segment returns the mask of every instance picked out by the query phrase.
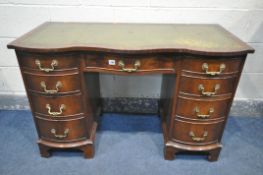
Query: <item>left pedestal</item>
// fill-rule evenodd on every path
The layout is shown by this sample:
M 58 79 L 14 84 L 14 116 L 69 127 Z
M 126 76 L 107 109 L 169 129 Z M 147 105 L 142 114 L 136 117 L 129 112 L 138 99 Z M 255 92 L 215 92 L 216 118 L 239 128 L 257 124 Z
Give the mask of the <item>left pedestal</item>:
M 88 93 L 98 94 L 100 93 L 89 92 L 91 85 L 86 84 L 91 83 L 86 81 L 82 68 L 82 55 L 77 52 L 55 53 L 38 53 L 32 52 L 16 51 L 20 67 L 35 123 L 39 138 L 38 142 L 40 153 L 42 157 L 49 157 L 51 149 L 78 149 L 83 151 L 85 158 L 92 158 L 94 155 L 94 143 L 97 125 L 95 117 L 96 113 L 93 113 L 94 109 L 92 109 L 90 104 L 94 104 L 93 100 L 98 98 L 87 98 L 89 97 Z M 94 73 L 93 76 L 93 85 L 99 86 L 98 80 L 94 81 Z

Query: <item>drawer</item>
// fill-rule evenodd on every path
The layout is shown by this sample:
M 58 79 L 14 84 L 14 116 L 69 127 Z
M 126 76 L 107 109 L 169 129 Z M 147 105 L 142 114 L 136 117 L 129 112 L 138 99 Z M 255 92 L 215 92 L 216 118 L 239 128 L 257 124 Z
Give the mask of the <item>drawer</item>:
M 35 119 L 39 134 L 39 138 L 43 139 L 60 142 L 70 142 L 83 140 L 87 138 L 88 134 L 88 132 L 86 126 L 86 118 L 72 120 L 66 121 L 56 121 L 44 120 L 36 118 L 37 119 Z
M 84 112 L 81 96 L 81 94 L 70 95 L 60 96 L 46 96 L 35 94 L 31 94 L 30 96 L 31 100 L 31 104 L 35 113 L 52 117 L 59 117 L 77 115 L 83 114 Z
M 29 72 L 24 72 L 24 77 L 25 83 L 29 91 L 40 93 L 48 95 L 55 94 L 63 94 L 67 93 L 80 92 L 80 78 L 79 74 L 57 74 L 53 76 L 44 74 L 32 74 Z
M 204 99 L 198 99 L 192 98 L 180 97 L 178 98 L 177 107 L 177 115 L 178 115 L 183 118 L 190 119 L 198 121 L 204 121 L 222 118 L 226 117 L 229 105 L 231 100 L 230 98 L 226 99 L 218 99 L 214 100 Z
M 18 55 L 20 66 L 24 69 L 32 70 L 47 73 L 62 71 L 69 70 L 77 70 L 79 67 L 79 54 L 72 54 L 74 53 L 68 54 L 40 54 L 22 53 L 18 52 Z
M 230 76 L 226 78 L 220 78 L 214 79 L 197 77 L 191 76 L 187 76 L 183 75 L 181 78 L 180 83 L 180 93 L 193 95 L 197 95 L 201 97 L 209 97 L 221 95 L 229 94 L 233 93 L 235 89 L 234 89 L 236 82 L 236 76 Z
M 182 66 L 183 66 L 182 70 L 186 72 L 197 73 L 202 74 L 210 76 L 222 75 L 229 74 L 233 74 L 238 73 L 242 66 L 243 59 L 241 58 L 209 58 L 196 58 L 192 57 L 188 58 L 188 57 L 184 59 L 183 62 Z
M 87 55 L 86 58 L 86 69 L 91 70 L 96 69 L 107 71 L 128 72 L 141 72 L 158 71 L 171 72 L 175 72 L 175 62 L 172 56 L 131 56 L 123 55 L 125 56 L 119 55 L 105 55 L 101 56 L 95 55 Z
M 175 118 L 174 123 L 172 135 L 172 138 L 178 142 L 180 142 L 188 144 L 208 144 L 218 142 L 219 137 L 221 134 L 223 127 L 224 122 L 222 121 L 210 123 L 200 123 L 188 122 L 176 119 Z

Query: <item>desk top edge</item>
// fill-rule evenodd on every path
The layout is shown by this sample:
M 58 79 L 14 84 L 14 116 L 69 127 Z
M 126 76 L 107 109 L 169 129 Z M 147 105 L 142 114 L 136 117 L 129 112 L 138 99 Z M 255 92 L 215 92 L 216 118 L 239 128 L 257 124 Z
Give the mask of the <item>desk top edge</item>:
M 95 51 L 119 53 L 132 53 L 136 54 L 145 53 L 152 53 L 167 52 L 184 53 L 204 55 L 243 55 L 249 53 L 253 53 L 254 49 L 229 32 L 221 26 L 217 24 L 152 24 L 130 23 L 91 23 L 69 22 L 46 22 L 15 40 L 7 45 L 8 48 L 13 49 L 32 52 L 55 52 L 78 51 Z M 94 35 L 94 32 L 100 33 L 104 36 Z M 87 32 L 87 34 L 83 35 L 83 31 Z M 117 41 L 113 41 L 115 36 Z M 223 47 L 223 45 L 228 45 L 227 47 Z M 150 36 L 145 37 L 148 33 Z M 219 38 L 223 36 L 223 40 Z M 128 40 L 128 44 L 124 42 Z M 153 34 L 155 38 L 151 37 Z M 105 37 L 105 42 L 103 39 Z

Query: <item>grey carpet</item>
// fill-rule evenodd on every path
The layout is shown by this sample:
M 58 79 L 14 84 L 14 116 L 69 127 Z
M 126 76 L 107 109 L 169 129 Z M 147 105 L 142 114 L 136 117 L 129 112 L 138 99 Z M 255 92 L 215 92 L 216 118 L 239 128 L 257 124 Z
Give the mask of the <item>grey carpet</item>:
M 38 148 L 35 142 L 37 137 L 30 111 L 0 111 L 0 175 L 15 175 L 19 174 L 32 175 L 83 175 L 108 175 L 106 174 L 115 175 L 158 175 L 162 174 L 169 175 L 231 175 L 249 175 L 263 175 L 263 118 L 237 117 L 230 117 L 224 134 L 223 141 L 224 146 L 220 156 L 219 161 L 212 163 L 208 162 L 205 156 L 186 154 L 178 155 L 176 159 L 172 161 L 167 161 L 163 159 L 163 138 L 161 132 L 159 117 L 152 115 L 148 116 L 138 115 L 104 114 L 99 128 L 97 134 L 95 159 L 84 159 L 81 152 L 75 151 L 56 151 L 51 158 L 41 158 L 39 154 Z

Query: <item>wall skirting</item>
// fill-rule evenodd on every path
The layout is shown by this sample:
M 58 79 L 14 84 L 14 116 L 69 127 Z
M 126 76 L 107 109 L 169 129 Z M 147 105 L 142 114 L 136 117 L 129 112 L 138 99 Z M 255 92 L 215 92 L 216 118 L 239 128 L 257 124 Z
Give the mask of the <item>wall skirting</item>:
M 102 103 L 103 101 L 103 111 L 108 112 L 117 112 L 138 113 L 157 113 L 158 99 L 152 98 L 103 98 Z M 259 117 L 259 116 L 263 117 L 263 100 L 235 100 L 233 103 L 230 114 L 232 116 L 244 116 Z M 29 106 L 28 101 L 26 96 L 16 95 L 0 95 L 0 110 L 29 110 Z

